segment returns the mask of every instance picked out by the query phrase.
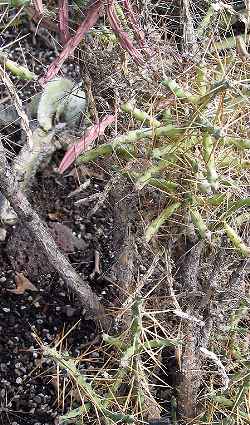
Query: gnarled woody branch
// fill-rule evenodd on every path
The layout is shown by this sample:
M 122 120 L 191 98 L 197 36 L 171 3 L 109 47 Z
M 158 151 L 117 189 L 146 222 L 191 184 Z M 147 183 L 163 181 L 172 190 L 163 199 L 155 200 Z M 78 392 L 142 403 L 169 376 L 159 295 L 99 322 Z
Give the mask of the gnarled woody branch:
M 7 161 L 4 149 L 0 139 L 0 190 L 8 200 L 19 218 L 31 233 L 35 240 L 41 248 L 46 256 L 49 262 L 54 268 L 67 285 L 77 296 L 86 311 L 87 316 L 91 317 L 95 320 L 100 320 L 106 329 L 107 323 L 104 316 L 104 310 L 97 297 L 93 292 L 88 283 L 84 282 L 61 251 L 60 251 L 51 235 L 47 226 L 43 223 L 38 215 L 33 209 L 28 200 L 20 190 L 10 167 Z

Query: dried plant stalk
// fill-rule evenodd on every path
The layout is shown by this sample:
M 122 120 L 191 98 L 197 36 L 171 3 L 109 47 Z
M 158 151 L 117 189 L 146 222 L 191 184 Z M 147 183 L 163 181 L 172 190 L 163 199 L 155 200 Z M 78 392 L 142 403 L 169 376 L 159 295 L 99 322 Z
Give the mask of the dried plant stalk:
M 27 140 L 30 147 L 32 148 L 32 132 L 29 125 L 29 120 L 27 115 L 23 108 L 22 103 L 22 102 L 16 91 L 15 87 L 5 70 L 1 65 L 0 68 L 0 77 L 7 88 L 9 92 L 15 106 L 17 112 L 21 119 L 21 126 L 27 136 Z

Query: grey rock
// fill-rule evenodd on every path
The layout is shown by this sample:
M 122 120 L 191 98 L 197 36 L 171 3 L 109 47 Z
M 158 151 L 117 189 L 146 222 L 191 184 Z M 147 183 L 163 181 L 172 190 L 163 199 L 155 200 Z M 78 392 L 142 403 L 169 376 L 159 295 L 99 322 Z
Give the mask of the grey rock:
M 3 312 L 8 313 L 10 312 L 10 308 L 4 307 L 2 309 Z
M 75 309 L 69 305 L 66 305 L 65 308 L 65 312 L 67 317 L 69 318 L 73 317 L 76 311 L 76 309 Z
M 41 404 L 42 402 L 42 398 L 38 395 L 37 395 L 33 398 L 34 402 L 36 402 L 37 404 Z
M 0 242 L 1 242 L 5 241 L 7 233 L 6 229 L 4 228 L 0 228 Z
M 0 366 L 1 373 L 2 372 L 4 373 L 7 372 L 8 369 L 6 364 L 5 363 L 1 363 Z

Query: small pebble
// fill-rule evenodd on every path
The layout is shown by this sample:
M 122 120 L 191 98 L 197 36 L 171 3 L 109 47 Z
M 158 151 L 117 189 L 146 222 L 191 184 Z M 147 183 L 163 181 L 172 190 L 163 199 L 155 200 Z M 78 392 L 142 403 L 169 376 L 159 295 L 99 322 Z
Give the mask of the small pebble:
M 7 372 L 8 369 L 6 364 L 5 363 L 1 363 L 0 366 L 1 373 L 2 372 Z
M 22 382 L 22 378 L 18 377 L 16 380 L 17 385 L 18 384 L 21 384 Z
M 76 310 L 72 307 L 68 305 L 65 306 L 65 311 L 66 315 L 68 318 L 73 317 L 74 313 L 75 315 Z
M 10 308 L 5 307 L 1 309 L 6 313 L 9 313 L 10 312 Z
M 38 395 L 37 395 L 33 398 L 34 402 L 36 402 L 37 404 L 41 404 L 42 402 L 42 398 Z

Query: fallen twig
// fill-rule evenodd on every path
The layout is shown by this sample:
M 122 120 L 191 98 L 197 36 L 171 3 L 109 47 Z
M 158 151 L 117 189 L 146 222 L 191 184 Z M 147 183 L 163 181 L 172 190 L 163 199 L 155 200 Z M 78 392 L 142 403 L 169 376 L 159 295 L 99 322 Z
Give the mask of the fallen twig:
M 87 282 L 84 282 L 61 251 L 60 251 L 51 235 L 47 226 L 41 220 L 37 213 L 35 212 L 25 196 L 20 190 L 17 182 L 7 161 L 3 146 L 0 140 L 0 188 L 5 197 L 7 198 L 18 217 L 29 230 L 34 238 L 41 248 L 46 256 L 49 262 L 55 269 L 66 284 L 77 296 L 86 310 L 87 316 L 91 317 L 95 320 L 100 320 L 102 324 L 106 327 L 107 323 L 104 316 L 104 310 L 97 297 L 93 292 Z
M 96 275 L 100 275 L 101 274 L 100 265 L 100 252 L 97 250 L 95 250 L 94 253 L 94 268 L 91 274 L 90 273 L 90 278 L 93 279 Z

